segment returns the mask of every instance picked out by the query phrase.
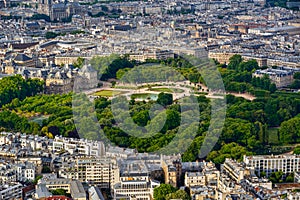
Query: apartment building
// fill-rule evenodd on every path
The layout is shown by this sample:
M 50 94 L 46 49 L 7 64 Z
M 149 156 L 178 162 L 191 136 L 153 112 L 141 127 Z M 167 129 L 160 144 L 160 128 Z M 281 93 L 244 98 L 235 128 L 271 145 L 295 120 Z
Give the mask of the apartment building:
M 1 183 L 5 184 L 14 182 L 19 181 L 21 182 L 32 181 L 35 179 L 35 165 L 36 164 L 25 161 L 26 162 L 15 164 L 13 164 L 9 162 L 4 162 L 0 163 L 0 183 Z
M 163 160 L 162 163 L 162 168 L 164 172 L 164 179 L 166 184 L 170 184 L 175 187 L 178 187 L 179 183 L 180 185 L 180 180 L 182 173 L 182 167 L 181 162 L 177 160 L 171 161 L 167 160 Z
M 200 172 L 186 172 L 185 175 L 185 180 L 184 178 L 185 184 L 185 186 L 188 187 L 201 186 L 205 186 L 206 184 L 206 178 L 204 173 Z
M 300 67 L 299 62 L 291 61 L 285 57 L 286 58 L 282 58 L 278 57 L 279 58 L 268 57 L 267 55 L 263 55 L 255 53 L 251 53 L 244 51 L 237 52 L 225 51 L 220 51 L 212 50 L 214 51 L 209 51 L 208 56 L 210 59 L 214 59 L 223 64 L 228 64 L 229 62 L 230 57 L 231 57 L 236 54 L 240 54 L 242 57 L 244 61 L 253 60 L 253 59 L 257 61 L 258 65 L 258 66 L 262 67 L 263 66 L 283 66 L 295 68 Z
M 113 190 L 113 199 L 118 200 L 124 199 L 126 200 L 130 200 L 134 199 L 139 200 L 149 200 L 153 199 L 153 196 L 154 188 L 159 186 L 161 184 L 155 181 L 139 180 L 133 180 L 131 181 L 122 181 L 114 185 Z
M 33 163 L 27 162 L 23 162 L 25 163 L 20 163 L 17 165 L 16 166 L 17 176 L 17 180 L 23 182 L 29 181 L 33 181 L 35 178 L 35 164 Z
M 43 165 L 51 165 L 50 164 L 49 158 L 48 161 L 47 158 L 43 158 L 36 156 L 32 156 L 30 157 L 22 157 L 18 158 L 17 162 L 19 166 L 24 168 L 24 164 L 26 166 L 25 169 L 26 169 L 28 165 L 28 169 L 33 169 L 35 170 L 35 174 L 41 174 L 42 172 Z M 47 164 L 44 162 L 47 160 Z
M 243 55 L 242 57 L 244 61 L 255 60 L 257 61 L 259 67 L 268 66 L 268 64 L 268 60 L 266 56 L 260 55 Z M 273 66 L 271 65 L 269 65 L 269 66 Z
M 191 187 L 205 186 L 213 188 L 216 188 L 217 186 L 218 179 L 219 175 L 219 172 L 218 171 L 214 172 L 186 172 L 185 174 L 184 185 L 187 187 L 193 188 Z
M 292 62 L 286 61 L 279 59 L 272 58 L 268 58 L 267 61 L 267 66 L 283 66 L 295 68 L 299 68 L 300 67 L 300 63 L 298 62 Z
M 15 200 L 21 200 L 22 198 L 22 188 L 23 188 L 22 184 L 18 183 L 10 183 L 12 184 L 0 185 L 0 200 L 10 200 L 14 199 Z
M 64 178 L 71 179 L 76 179 L 82 182 L 86 182 L 92 185 L 95 185 L 100 188 L 104 188 L 108 189 L 117 182 L 119 181 L 119 168 L 117 167 L 116 160 L 108 158 L 83 157 L 77 157 L 67 163 L 63 163 L 63 164 L 59 169 L 59 176 Z
M 229 59 L 234 55 L 239 53 L 231 52 L 233 53 L 229 52 L 221 52 L 209 51 L 208 56 L 210 59 L 214 59 L 218 61 L 218 62 L 223 64 L 227 64 L 229 63 Z
M 36 187 L 36 191 L 35 196 L 36 198 L 40 198 L 51 197 L 48 195 L 52 194 L 48 191 L 59 189 L 63 189 L 66 190 L 67 193 L 71 194 L 73 200 L 86 200 L 86 193 L 81 182 L 77 180 L 64 179 L 58 178 L 60 179 L 53 179 L 43 180 L 43 179 L 39 181 L 38 185 Z
M 244 179 L 240 182 L 242 187 L 247 191 L 255 191 L 256 188 L 261 187 L 266 188 L 268 190 L 272 190 L 272 182 L 265 178 L 259 178 L 256 176 L 250 176 L 252 177 L 247 177 L 247 179 Z
M 188 187 L 196 193 L 200 193 L 203 191 L 202 190 L 198 188 L 201 187 L 216 188 L 220 174 L 219 170 L 215 167 L 214 163 L 210 162 L 206 162 L 205 161 L 201 162 L 183 162 L 182 165 L 182 173 L 184 173 L 185 174 L 184 185 Z
M 134 181 L 132 180 L 139 181 L 149 181 L 150 177 L 150 171 L 149 171 L 147 166 L 143 160 L 127 160 L 121 161 L 120 159 L 119 163 L 120 173 L 120 181 Z
M 17 174 L 15 169 L 14 166 L 8 163 L 4 162 L 0 163 L 0 184 L 3 184 L 12 182 L 16 182 L 17 180 Z
M 83 155 L 100 157 L 104 155 L 105 155 L 105 147 L 103 142 L 101 141 L 93 141 L 85 139 L 66 138 L 57 136 L 56 135 L 53 141 L 53 151 L 56 152 L 60 152 L 58 151 L 64 150 L 70 153 L 70 154 L 74 154 L 76 152 Z
M 250 171 L 247 169 L 245 168 L 247 167 L 242 164 L 243 163 L 239 163 L 235 160 L 231 160 L 233 159 L 226 158 L 226 159 L 223 165 L 221 165 L 221 172 L 225 173 L 226 174 L 233 180 L 237 183 L 238 183 L 243 179 L 244 179 L 246 175 L 250 175 Z
M 31 135 L 27 135 L 23 134 L 24 135 L 20 135 L 20 140 L 19 138 L 22 147 L 30 147 L 34 150 L 39 150 L 45 147 L 46 146 L 45 141 L 42 141 L 44 140 L 36 136 Z
M 218 187 L 216 191 L 216 199 L 224 200 L 227 199 L 231 199 L 234 197 L 236 198 L 243 194 L 246 194 L 246 192 L 241 186 L 231 179 L 228 175 L 221 173 L 221 174 L 218 180 Z M 246 199 L 248 199 L 247 197 Z
M 269 177 L 270 176 L 272 172 L 281 171 L 285 174 L 291 173 L 294 172 L 298 172 L 300 169 L 300 156 L 298 155 L 268 155 L 264 156 L 260 155 L 258 156 L 244 156 L 243 160 L 247 167 L 253 167 L 258 175 L 259 175 L 259 177 L 261 172 L 265 172 L 267 177 Z
M 163 60 L 169 58 L 174 58 L 174 53 L 172 51 L 164 50 L 154 50 L 152 51 L 148 50 L 150 51 L 139 52 L 141 53 L 130 54 L 129 57 L 131 60 L 135 60 L 139 61 L 144 62 L 148 59 L 152 59 Z

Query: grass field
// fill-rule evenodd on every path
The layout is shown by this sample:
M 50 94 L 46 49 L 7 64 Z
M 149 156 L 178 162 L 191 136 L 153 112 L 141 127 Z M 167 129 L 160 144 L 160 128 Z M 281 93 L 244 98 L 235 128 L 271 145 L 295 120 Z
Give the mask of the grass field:
M 124 93 L 120 91 L 106 90 L 102 90 L 97 92 L 96 92 L 92 95 L 95 96 L 110 97 Z
M 185 90 L 174 88 L 151 88 L 150 91 L 164 92 L 167 93 L 183 93 L 184 91 Z
M 40 125 L 42 125 L 43 120 L 47 119 L 50 117 L 46 115 L 42 115 L 40 116 L 39 116 L 31 118 L 31 120 L 29 121 L 37 123 Z
M 268 140 L 270 144 L 277 144 L 279 143 L 278 132 L 278 128 L 270 128 L 266 131 L 268 131 L 268 138 L 269 136 Z
M 139 94 L 133 94 L 132 93 L 131 98 L 136 99 L 144 99 L 144 100 L 148 99 L 155 100 L 157 99 L 157 95 L 155 94 L 145 93 L 141 93 Z

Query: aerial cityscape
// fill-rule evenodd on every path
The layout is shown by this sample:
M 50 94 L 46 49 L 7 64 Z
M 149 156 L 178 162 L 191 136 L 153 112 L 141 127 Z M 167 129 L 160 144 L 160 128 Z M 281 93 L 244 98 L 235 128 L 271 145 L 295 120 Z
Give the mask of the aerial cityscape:
M 274 199 L 300 200 L 300 0 L 130 0 L 0 0 L 0 200 L 218 200 L 259 199 L 264 200 Z

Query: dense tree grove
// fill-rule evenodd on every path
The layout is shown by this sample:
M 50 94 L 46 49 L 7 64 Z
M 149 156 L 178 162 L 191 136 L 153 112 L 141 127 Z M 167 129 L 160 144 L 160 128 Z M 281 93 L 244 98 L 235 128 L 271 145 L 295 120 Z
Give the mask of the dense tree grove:
M 299 155 L 300 153 L 300 146 L 296 146 L 294 149 L 293 153 L 297 155 Z
M 17 99 L 6 105 L 2 108 L 10 111 L 4 111 L 0 114 L 7 112 L 11 112 L 11 116 L 17 115 L 15 116 L 22 117 L 23 121 L 26 119 L 27 123 L 35 127 L 35 134 L 45 134 L 50 132 L 53 135 L 74 136 L 74 132 L 76 132 L 74 124 L 72 119 L 73 115 L 72 110 L 72 94 L 66 94 L 64 95 L 37 95 L 33 97 L 28 97 L 21 101 Z M 30 115 L 30 113 L 33 113 L 38 116 L 42 115 L 47 117 L 42 121 L 42 124 L 40 125 L 32 120 L 31 119 L 35 117 Z M 20 129 L 13 128 L 6 126 L 2 126 L 9 129 L 18 130 Z M 27 119 L 22 116 L 29 114 L 29 118 Z M 24 132 L 30 132 L 30 128 L 27 130 L 26 128 Z M 12 119 L 11 122 L 15 122 Z
M 11 112 L 6 110 L 0 112 L 0 127 L 1 127 L 7 130 L 14 131 L 19 131 L 25 133 L 30 133 L 37 134 L 39 131 L 40 127 L 38 124 L 31 122 L 28 121 L 27 118 L 18 115 L 14 112 Z
M 188 111 L 181 111 L 182 104 L 172 100 L 172 95 L 167 93 L 160 93 L 158 100 L 140 101 L 133 99 L 128 102 L 129 114 L 136 125 L 143 127 L 149 126 L 153 120 L 156 124 L 151 129 L 155 130 L 162 123 L 162 127 L 149 137 L 136 137 L 121 129 L 117 119 L 122 119 L 127 116 L 122 112 L 115 116 L 112 110 L 112 101 L 103 97 L 95 99 L 93 103 L 86 101 L 77 108 L 72 107 L 74 98 L 73 94 L 55 95 L 40 94 L 43 90 L 43 82 L 36 80 L 25 80 L 18 76 L 0 79 L 0 102 L 1 106 L 0 119 L 0 126 L 2 130 L 9 130 L 44 135 L 51 137 L 58 135 L 69 137 L 79 137 L 80 130 L 84 132 L 84 137 L 94 139 L 100 131 L 92 125 L 94 119 L 91 112 L 107 138 L 113 143 L 122 147 L 136 148 L 139 152 L 151 152 L 159 150 L 171 142 L 181 129 L 182 119 L 190 119 L 193 115 Z M 243 155 L 270 153 L 269 145 L 287 145 L 300 142 L 300 95 L 296 93 L 291 93 L 275 90 L 268 77 L 258 78 L 252 78 L 251 74 L 257 67 L 257 63 L 252 60 L 245 62 L 238 56 L 234 56 L 228 66 L 220 65 L 219 70 L 224 80 L 225 87 L 234 91 L 263 91 L 264 95 L 260 92 L 253 101 L 231 95 L 226 95 L 227 109 L 225 124 L 221 135 L 213 149 L 205 159 L 221 164 L 227 157 L 241 160 Z M 202 95 L 198 95 L 197 98 L 200 110 L 198 128 L 195 132 L 195 136 L 186 152 L 182 156 L 183 161 L 194 161 L 198 159 L 198 154 L 209 128 L 211 117 L 211 100 Z M 120 78 L 135 65 L 135 61 L 129 61 L 126 56 L 111 55 L 110 57 L 94 58 L 91 63 L 98 71 L 102 71 L 101 79 Z M 203 82 L 199 71 L 181 57 L 162 61 L 152 60 L 151 62 L 161 63 L 170 66 L 185 77 L 190 77 L 196 83 Z M 158 102 L 165 110 L 165 121 L 163 113 L 155 112 L 156 116 L 150 116 L 151 109 Z M 163 199 L 185 196 L 181 192 L 171 191 L 169 196 L 164 195 Z M 76 123 L 73 113 L 77 113 L 80 122 Z M 185 144 L 190 139 L 183 139 Z M 177 149 L 184 144 L 178 144 Z M 295 148 L 296 153 L 300 152 Z M 189 105 L 186 101 L 184 105 Z M 299 77 L 296 73 L 295 78 Z
M 294 77 L 294 81 L 290 86 L 290 88 L 295 89 L 300 89 L 300 72 L 297 72 L 295 73 L 293 79 Z
M 92 58 L 92 59 L 90 62 L 91 64 L 98 73 L 99 79 L 103 80 L 107 80 L 112 78 L 116 78 L 117 72 L 118 70 L 123 69 L 130 68 L 134 67 L 134 64 L 128 60 L 128 57 L 124 56 L 120 56 L 116 54 L 111 54 L 110 56 L 104 57 L 99 57 L 97 56 Z
M 172 94 L 166 93 L 160 93 L 158 96 L 157 102 L 162 105 L 164 106 L 171 105 L 173 103 L 173 99 Z
M 226 91 L 239 92 L 247 92 L 255 95 L 256 96 L 263 96 L 267 94 L 274 93 L 276 90 L 276 85 L 270 81 L 270 79 L 266 76 L 261 78 L 257 77 L 252 77 L 252 73 L 259 68 L 258 64 L 255 60 L 243 61 L 240 55 L 235 55 L 230 58 L 230 62 L 227 67 L 223 65 L 219 65 L 219 69 L 222 76 Z
M 35 14 L 30 18 L 28 19 L 33 20 L 41 20 L 42 19 L 48 22 L 50 22 L 51 21 L 49 16 L 48 16 L 44 14 Z
M 267 0 L 266 3 L 267 6 L 277 6 L 286 8 L 286 4 L 287 0 Z
M 20 75 L 16 75 L 16 76 L 9 77 L 5 77 L 0 80 L 0 106 L 2 106 L 6 104 L 11 102 L 12 100 L 16 98 L 20 100 L 22 100 L 26 97 L 28 96 L 32 96 L 43 92 L 44 87 L 44 82 L 36 79 L 29 79 L 27 80 L 23 79 Z
M 154 189 L 154 199 L 157 200 L 165 200 L 170 199 L 170 196 L 169 195 L 176 193 L 177 190 L 178 189 L 169 184 L 160 184 L 160 186 L 155 188 Z
M 189 195 L 186 191 L 182 190 L 177 190 L 177 191 L 166 195 L 166 200 L 178 199 L 185 200 L 189 200 L 191 199 Z
M 272 172 L 269 178 L 270 180 L 273 184 L 276 183 L 293 183 L 294 181 L 294 173 L 287 174 L 285 177 L 284 174 L 282 171 L 275 171 L 277 172 Z
M 285 143 L 287 144 L 294 143 L 299 143 L 300 141 L 300 116 L 293 118 L 283 122 L 282 123 L 279 130 L 281 140 Z

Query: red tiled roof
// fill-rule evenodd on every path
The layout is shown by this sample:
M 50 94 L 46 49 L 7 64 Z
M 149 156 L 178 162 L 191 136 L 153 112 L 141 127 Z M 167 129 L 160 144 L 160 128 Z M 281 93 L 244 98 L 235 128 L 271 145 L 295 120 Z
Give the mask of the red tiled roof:
M 44 200 L 73 200 L 71 198 L 64 196 L 54 196 L 50 197 L 48 197 Z

